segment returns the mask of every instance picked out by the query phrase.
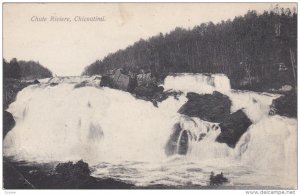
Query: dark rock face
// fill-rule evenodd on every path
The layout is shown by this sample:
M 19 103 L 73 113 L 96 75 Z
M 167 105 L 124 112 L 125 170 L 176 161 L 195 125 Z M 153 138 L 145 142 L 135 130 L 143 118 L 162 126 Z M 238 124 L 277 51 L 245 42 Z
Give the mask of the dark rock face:
M 74 164 L 71 162 L 64 163 L 60 163 L 55 167 L 55 171 L 60 178 L 73 180 L 76 182 L 77 179 L 84 179 L 90 176 L 91 171 L 90 170 L 88 164 L 80 160 Z
M 297 95 L 295 90 L 292 90 L 284 95 L 274 100 L 273 100 L 270 111 L 269 115 L 274 115 L 276 114 L 288 117 L 297 118 Z
M 230 114 L 231 101 L 230 101 L 229 97 L 225 95 L 215 91 L 214 90 L 213 94 L 208 94 L 202 95 L 195 93 L 191 92 L 187 94 L 188 101 L 180 108 L 178 112 L 181 114 L 184 114 L 191 117 L 198 117 L 204 120 L 212 122 L 222 122 L 224 118 Z
M 225 143 L 230 147 L 234 148 L 236 144 L 242 135 L 246 132 L 248 128 L 252 123 L 245 113 L 244 114 L 243 110 L 239 110 L 235 112 L 224 118 L 224 121 L 219 125 L 221 129 L 221 133 L 220 134 L 216 139 L 217 142 L 221 143 Z
M 7 112 L 8 111 L 3 111 L 3 139 L 4 139 L 6 135 L 15 125 L 15 121 L 11 113 Z
M 112 89 L 113 85 L 113 81 L 111 77 L 107 76 L 103 76 L 101 79 L 100 86 L 103 87 L 111 87 Z
M 108 87 L 118 89 L 120 90 L 132 92 L 135 88 L 137 84 L 137 82 L 136 78 L 130 76 L 125 74 L 123 74 L 121 69 L 117 69 L 113 74 L 109 75 L 104 75 L 101 80 L 100 82 L 100 86 L 103 87 Z
M 130 77 L 129 75 L 123 74 L 122 69 L 117 69 L 112 76 L 113 82 L 115 88 L 118 89 L 122 90 L 127 91 L 129 87 Z

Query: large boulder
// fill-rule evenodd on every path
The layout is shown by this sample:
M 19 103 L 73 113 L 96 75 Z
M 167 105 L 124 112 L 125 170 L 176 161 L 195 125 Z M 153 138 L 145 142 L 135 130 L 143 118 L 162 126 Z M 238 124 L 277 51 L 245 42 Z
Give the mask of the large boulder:
M 107 87 L 113 88 L 125 91 L 132 92 L 135 88 L 137 84 L 137 82 L 136 78 L 132 75 L 128 75 L 123 72 L 122 73 L 122 69 L 116 69 L 112 74 L 108 75 L 104 75 L 101 80 L 100 85 L 102 87 L 106 86 Z
M 230 101 L 229 97 L 223 94 L 216 91 L 214 91 L 213 94 L 207 94 L 201 95 L 193 92 L 187 93 L 187 95 L 188 101 L 177 111 L 181 114 L 184 114 L 191 117 L 198 117 L 204 120 L 212 122 L 222 122 L 224 118 L 230 114 L 231 101 Z
M 295 90 L 293 90 L 288 92 L 282 96 L 272 101 L 272 104 L 270 108 L 270 115 L 274 115 L 276 114 L 288 117 L 297 118 L 297 95 Z
M 134 185 L 130 184 L 117 180 L 109 178 L 95 178 L 91 176 L 90 177 L 91 171 L 91 170 L 88 164 L 81 160 L 75 163 L 72 162 L 60 163 L 55 167 L 55 172 L 54 176 L 55 182 L 52 183 L 54 184 L 52 188 L 65 189 L 128 189 L 133 187 Z
M 89 177 L 91 172 L 87 163 L 86 163 L 81 160 L 75 163 L 68 161 L 70 162 L 63 163 L 59 163 L 55 168 L 55 172 L 61 177 L 65 179 L 75 180 Z
M 126 91 L 128 90 L 130 81 L 130 76 L 129 76 L 125 74 L 123 74 L 121 69 L 117 69 L 112 77 L 114 85 L 115 88 L 120 89 Z
M 12 114 L 6 111 L 3 111 L 3 139 L 4 139 L 6 135 L 15 125 L 15 121 Z
M 214 172 L 211 172 L 209 184 L 211 186 L 216 186 L 221 185 L 228 182 L 230 181 L 225 177 L 224 176 L 222 171 L 220 174 L 214 175 Z
M 103 76 L 101 79 L 100 84 L 101 87 L 108 87 L 112 88 L 113 86 L 113 79 L 109 76 L 105 75 L 107 76 Z
M 246 132 L 248 128 L 252 123 L 245 113 L 241 109 L 224 118 L 224 121 L 219 125 L 221 129 L 221 133 L 220 134 L 216 139 L 217 142 L 221 143 L 225 143 L 230 147 L 234 148 L 236 144 L 242 135 Z

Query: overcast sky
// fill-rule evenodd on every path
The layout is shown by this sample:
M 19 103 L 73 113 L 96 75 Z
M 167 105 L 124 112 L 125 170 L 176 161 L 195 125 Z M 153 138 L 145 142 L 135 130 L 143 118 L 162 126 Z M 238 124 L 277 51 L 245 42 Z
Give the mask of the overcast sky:
M 38 61 L 57 75 L 80 75 L 85 67 L 96 60 L 104 57 L 108 54 L 127 47 L 142 38 L 146 39 L 161 32 L 164 33 L 171 31 L 176 27 L 191 28 L 202 23 L 211 21 L 216 23 L 222 20 L 232 19 L 236 16 L 243 15 L 250 9 L 256 10 L 260 13 L 264 10 L 270 10 L 272 4 L 268 3 L 190 3 L 183 4 L 181 3 L 166 4 L 160 3 L 124 4 L 116 3 L 112 4 L 108 3 L 73 4 L 69 3 L 62 4 L 46 4 L 29 3 L 25 4 L 5 4 L 3 11 L 3 54 L 5 59 L 8 60 L 15 57 L 20 60 L 31 60 Z M 105 21 L 87 22 L 74 22 L 75 16 L 86 17 L 104 17 Z M 70 18 L 72 22 L 53 22 L 49 21 L 51 17 L 59 17 Z M 48 21 L 40 22 L 35 21 L 35 17 L 46 17 Z M 294 4 L 279 4 L 283 7 L 295 7 L 298 5 Z

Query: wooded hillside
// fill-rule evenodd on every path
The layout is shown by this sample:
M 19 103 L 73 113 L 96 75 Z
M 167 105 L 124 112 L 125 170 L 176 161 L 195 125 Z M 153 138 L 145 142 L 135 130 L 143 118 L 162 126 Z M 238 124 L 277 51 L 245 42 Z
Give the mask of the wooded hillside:
M 39 79 L 45 78 L 52 77 L 52 72 L 37 62 L 31 61 L 19 61 L 15 58 L 14 58 L 9 62 L 7 62 L 4 58 L 3 61 L 3 77 L 6 78 L 22 79 L 26 80 Z
M 102 60 L 98 60 L 84 69 L 83 75 L 105 74 L 110 70 L 121 67 L 134 72 L 146 71 L 161 79 L 166 75 L 170 73 L 192 72 L 197 73 L 225 73 L 231 80 L 232 87 L 250 89 L 277 88 L 285 84 L 295 85 L 296 81 L 297 47 L 297 13 L 293 12 L 289 9 L 284 9 L 276 7 L 273 11 L 266 11 L 262 14 L 257 14 L 256 11 L 249 11 L 243 16 L 236 17 L 232 20 L 223 21 L 217 24 L 211 22 L 207 23 L 203 23 L 189 30 L 178 28 L 166 34 L 161 33 L 146 40 L 141 40 L 123 50 L 120 50 L 107 56 Z

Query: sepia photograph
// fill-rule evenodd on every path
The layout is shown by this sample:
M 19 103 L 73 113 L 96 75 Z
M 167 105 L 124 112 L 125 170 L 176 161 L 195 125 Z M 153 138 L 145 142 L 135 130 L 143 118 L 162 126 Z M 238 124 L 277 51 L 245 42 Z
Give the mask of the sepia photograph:
M 253 3 L 232 2 L 152 3 L 13 3 L 3 2 L 2 7 L 2 104 L 3 108 L 2 171 L 2 190 L 15 190 L 28 189 L 32 190 L 83 189 L 148 189 L 201 190 L 280 190 L 281 194 L 294 194 L 298 188 L 297 77 L 297 22 L 298 2 Z M 251 191 L 258 194 L 266 191 Z

